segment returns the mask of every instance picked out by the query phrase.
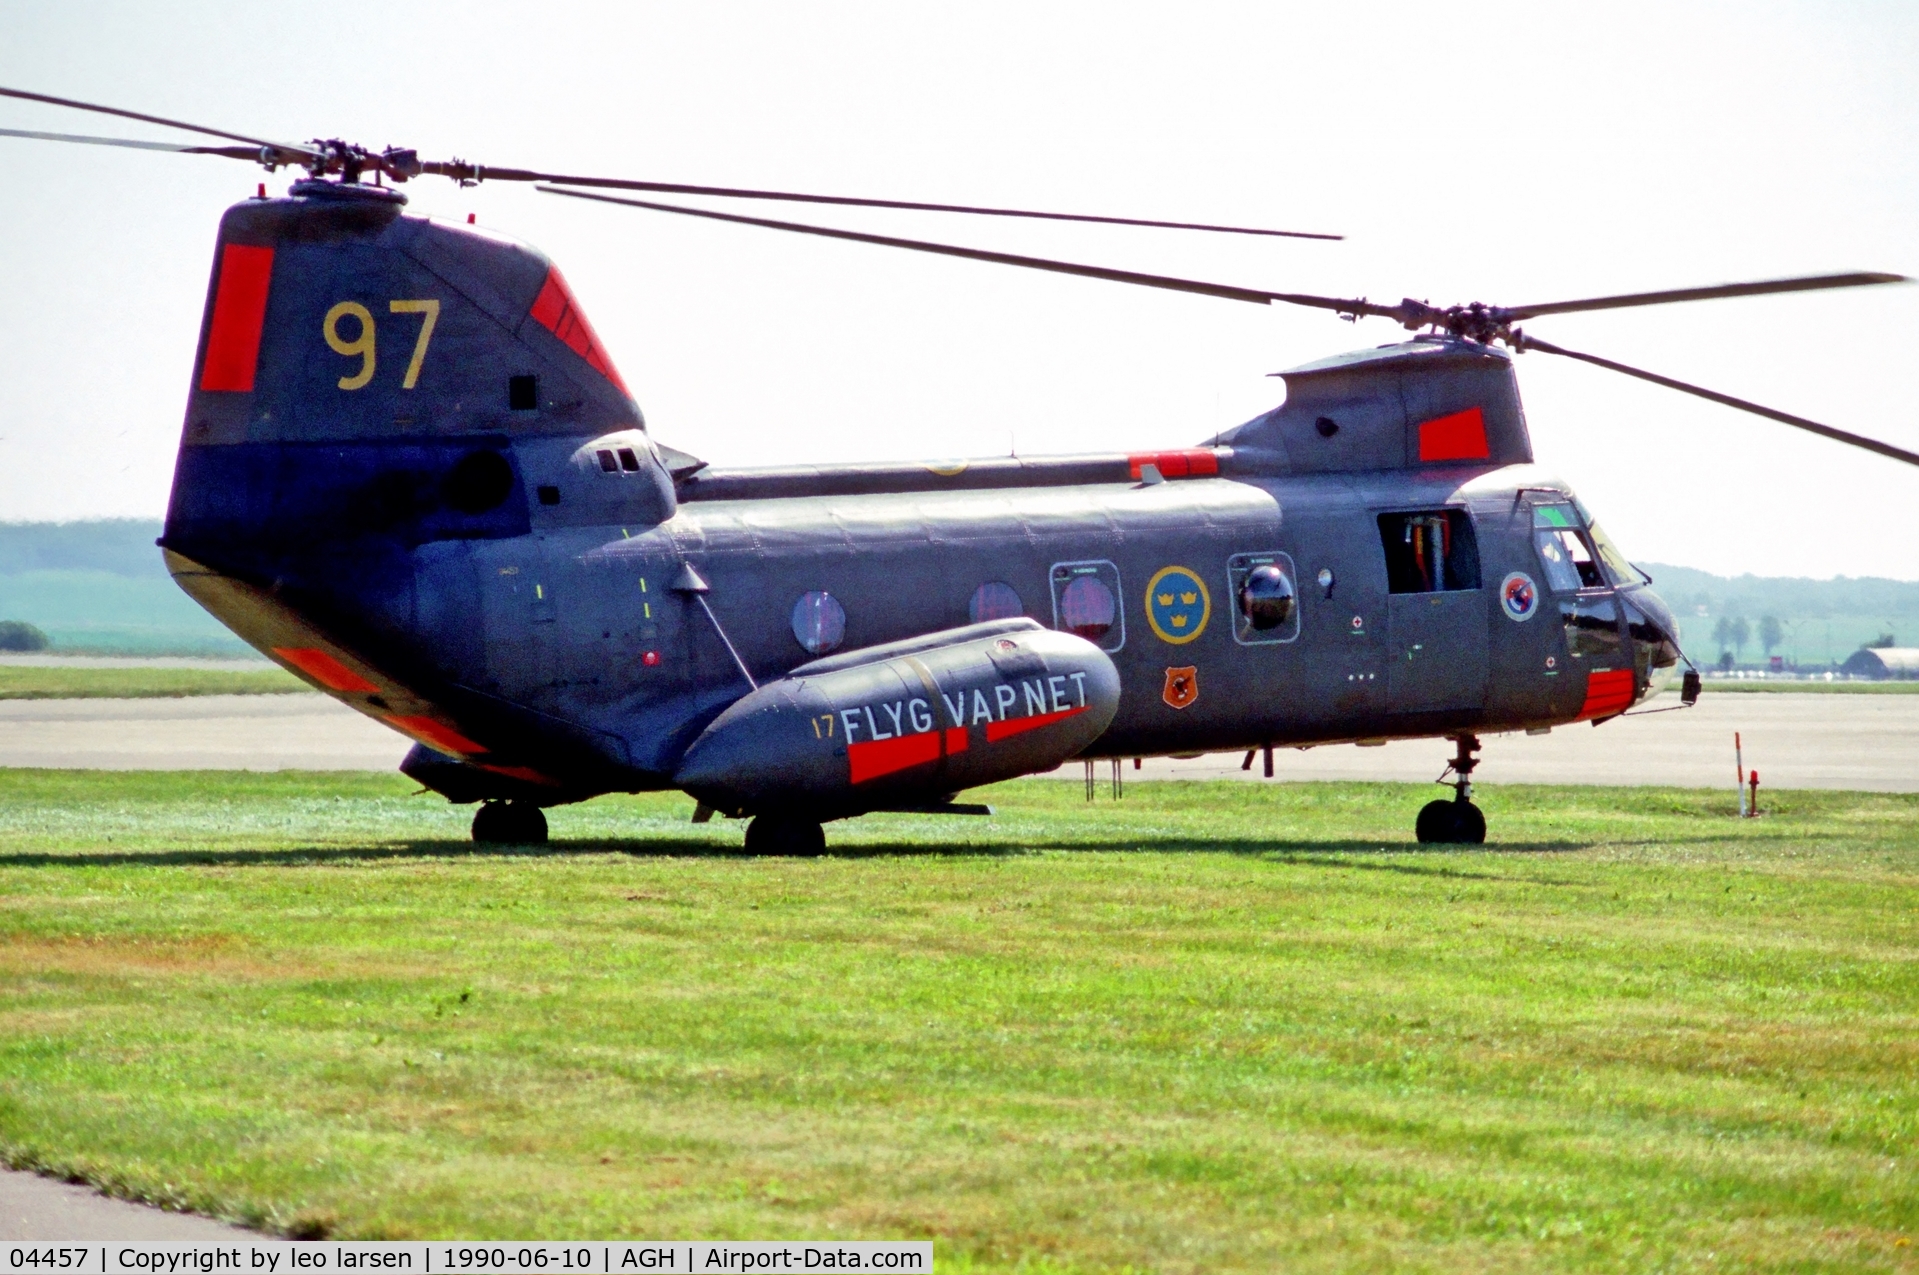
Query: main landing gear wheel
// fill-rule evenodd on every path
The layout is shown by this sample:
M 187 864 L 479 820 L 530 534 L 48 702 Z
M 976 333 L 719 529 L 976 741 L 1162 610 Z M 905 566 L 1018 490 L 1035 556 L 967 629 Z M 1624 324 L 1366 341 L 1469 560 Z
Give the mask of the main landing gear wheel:
M 825 852 L 823 828 L 819 822 L 799 816 L 768 813 L 756 816 L 750 821 L 745 834 L 745 848 L 749 854 L 790 857 L 818 857 Z
M 1478 761 L 1473 755 L 1481 748 L 1478 739 L 1469 733 L 1452 737 L 1456 745 L 1456 753 L 1447 770 L 1458 777 L 1449 784 L 1455 789 L 1454 799 L 1429 801 L 1419 812 L 1415 826 L 1417 840 L 1424 844 L 1483 844 L 1487 828 L 1484 815 L 1471 800 L 1472 790 L 1470 776 Z
M 542 845 L 548 842 L 548 826 L 544 813 L 538 806 L 519 801 L 486 801 L 480 806 L 473 819 L 471 836 L 475 844 Z

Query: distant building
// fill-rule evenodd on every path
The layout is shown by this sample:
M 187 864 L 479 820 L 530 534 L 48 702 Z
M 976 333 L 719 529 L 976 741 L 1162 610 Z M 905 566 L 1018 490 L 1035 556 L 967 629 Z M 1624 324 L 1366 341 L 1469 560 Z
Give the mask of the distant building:
M 1879 680 L 1888 679 L 1919 679 L 1919 648 L 1862 648 L 1849 657 L 1842 665 L 1840 671 L 1846 674 Z

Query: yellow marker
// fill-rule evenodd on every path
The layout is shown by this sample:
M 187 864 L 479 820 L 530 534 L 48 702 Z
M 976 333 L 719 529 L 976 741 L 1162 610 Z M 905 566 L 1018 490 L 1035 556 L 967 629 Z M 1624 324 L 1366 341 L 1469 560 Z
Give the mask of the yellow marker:
M 358 390 L 370 382 L 376 369 L 376 337 L 373 317 L 364 305 L 353 301 L 344 301 L 332 306 L 323 320 L 323 334 L 328 345 L 336 353 L 346 357 L 361 356 L 363 360 L 361 368 L 356 374 L 340 378 L 337 383 L 341 390 Z M 359 322 L 359 334 L 353 341 L 346 341 L 337 329 L 340 319 L 350 316 Z
M 396 314 L 409 313 L 419 313 L 425 316 L 415 347 L 402 383 L 402 389 L 409 390 L 416 388 L 425 356 L 440 313 L 441 304 L 438 299 L 419 299 L 415 300 L 390 300 L 389 311 Z

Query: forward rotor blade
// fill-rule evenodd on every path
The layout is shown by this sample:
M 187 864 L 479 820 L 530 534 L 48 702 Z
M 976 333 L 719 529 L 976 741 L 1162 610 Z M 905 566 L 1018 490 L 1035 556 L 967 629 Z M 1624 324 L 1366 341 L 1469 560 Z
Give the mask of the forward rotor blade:
M 1496 313 L 1504 322 L 1518 322 L 1542 315 L 1636 307 L 1690 301 L 1888 284 L 1908 281 L 1906 276 L 1879 272 L 1855 272 L 1843 274 L 1804 277 L 1600 297 L 1580 300 L 1498 308 Z
M 312 157 L 317 153 L 308 148 L 281 143 L 211 128 L 182 121 L 85 102 L 15 89 L 0 87 L 0 96 L 31 101 L 161 125 L 290 153 Z
M 1895 446 L 1664 376 L 1592 355 L 1574 351 L 1522 334 L 1519 348 L 1561 355 L 1754 414 L 1919 467 L 1919 454 Z
M 0 136 L 70 143 L 87 144 L 178 153 L 209 154 L 258 162 L 259 154 L 258 147 L 207 147 L 141 140 L 55 133 L 0 128 Z
M 731 214 L 544 186 L 537 187 L 543 193 L 693 217 L 1025 268 L 1259 304 L 1282 302 L 1348 314 L 1392 316 L 1395 312 L 1360 300 L 1347 300 L 1304 294 L 1285 294 L 1207 282 L 923 241 Z
M 540 174 L 529 177 L 555 185 L 754 200 L 794 202 L 826 205 L 956 213 L 974 215 L 1187 230 L 1215 233 L 1334 241 L 1343 240 L 1344 235 L 1224 225 L 936 203 L 811 194 L 743 188 L 733 188 L 586 177 Z M 485 177 L 495 179 L 497 170 L 485 170 Z

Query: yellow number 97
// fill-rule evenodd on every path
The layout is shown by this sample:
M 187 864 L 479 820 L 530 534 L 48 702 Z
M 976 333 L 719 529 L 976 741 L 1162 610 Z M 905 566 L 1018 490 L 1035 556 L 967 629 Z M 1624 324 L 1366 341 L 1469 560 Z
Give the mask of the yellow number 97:
M 367 385 L 374 376 L 376 367 L 376 340 L 374 320 L 367 308 L 358 302 L 344 301 L 332 307 L 325 316 L 323 331 L 327 343 L 333 351 L 343 356 L 361 356 L 364 361 L 356 374 L 338 379 L 338 387 L 343 390 L 357 390 Z M 343 339 L 337 327 L 343 316 L 352 316 L 359 324 L 359 335 L 351 341 Z

